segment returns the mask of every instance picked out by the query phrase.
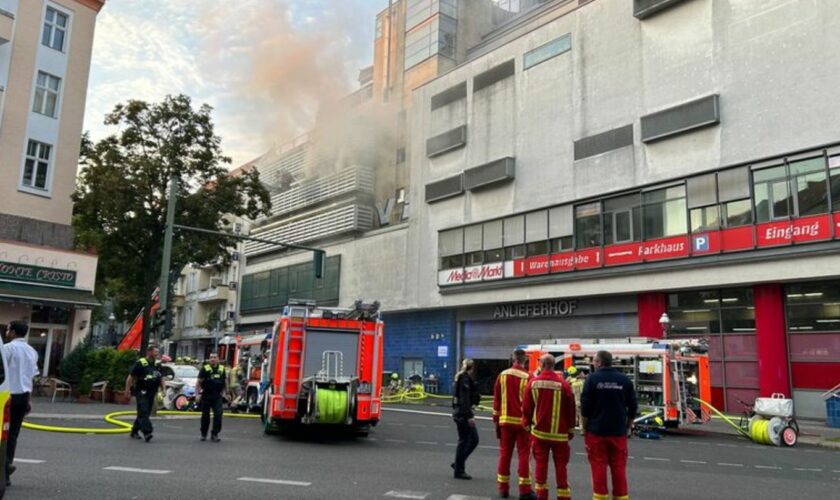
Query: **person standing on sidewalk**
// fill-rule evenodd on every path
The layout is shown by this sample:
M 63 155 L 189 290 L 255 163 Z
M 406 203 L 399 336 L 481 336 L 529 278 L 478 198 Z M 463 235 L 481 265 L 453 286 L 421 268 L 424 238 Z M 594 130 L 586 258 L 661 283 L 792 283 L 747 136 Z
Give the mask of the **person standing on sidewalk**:
M 610 469 L 612 481 L 612 499 L 617 500 L 629 500 L 628 485 L 626 471 L 628 452 L 627 442 L 637 410 L 637 402 L 633 385 L 627 376 L 612 367 L 613 357 L 608 351 L 599 351 L 596 355 L 594 361 L 595 372 L 589 375 L 585 381 L 581 397 L 582 426 L 584 430 L 585 447 L 590 462 L 593 490 L 593 500 L 610 500 L 607 479 L 607 468 Z
M 203 366 L 198 376 L 197 393 L 201 410 L 201 421 L 200 425 L 201 441 L 206 441 L 208 429 L 210 425 L 210 414 L 211 408 L 213 413 L 213 422 L 211 436 L 212 442 L 220 442 L 219 435 L 222 425 L 223 398 L 226 388 L 226 378 L 224 366 L 220 364 L 218 354 L 214 352 L 210 354 L 208 363 Z
M 458 434 L 455 462 L 451 465 L 454 470 L 454 478 L 468 480 L 473 478 L 465 472 L 465 462 L 478 445 L 479 439 L 473 409 L 480 401 L 480 396 L 475 379 L 475 365 L 473 359 L 465 358 L 462 363 L 462 370 L 456 375 L 453 394 L 453 419 L 456 423 Z
M 25 338 L 29 328 L 26 323 L 19 321 L 13 321 L 9 324 L 7 338 L 8 342 L 2 346 L 7 362 L 7 374 L 11 396 L 8 440 L 6 450 L 6 464 L 5 468 L 6 486 L 11 486 L 10 477 L 17 468 L 13 465 L 17 441 L 25 415 L 29 413 L 31 409 L 30 395 L 33 387 L 33 379 L 38 373 L 38 353 L 26 342 Z
M 536 498 L 540 500 L 548 500 L 548 470 L 549 454 L 553 455 L 557 485 L 556 498 L 560 500 L 571 500 L 571 493 L 568 481 L 567 467 L 570 457 L 569 441 L 574 437 L 573 431 L 575 420 L 575 407 L 571 388 L 566 380 L 555 371 L 555 358 L 550 354 L 545 354 L 540 358 L 541 368 L 540 374 L 529 381 L 523 400 L 523 409 L 522 426 L 530 430 L 535 464 Z
M 145 441 L 149 442 L 153 436 L 153 428 L 150 418 L 158 390 L 163 390 L 163 381 L 161 371 L 161 362 L 158 358 L 159 350 L 156 346 L 148 346 L 146 357 L 139 359 L 126 379 L 126 388 L 132 388 L 136 401 L 136 408 L 137 416 L 132 427 L 130 437 L 134 439 L 141 439 L 139 432 L 143 433 Z
M 529 377 L 525 367 L 527 356 L 524 350 L 516 349 L 512 356 L 512 367 L 500 373 L 494 385 L 493 419 L 500 445 L 497 473 L 498 490 L 502 498 L 508 498 L 510 493 L 510 476 L 511 462 L 515 446 L 518 452 L 518 483 L 520 500 L 529 500 L 535 498 L 531 485 L 529 461 L 530 457 L 530 437 L 522 425 L 522 401 Z

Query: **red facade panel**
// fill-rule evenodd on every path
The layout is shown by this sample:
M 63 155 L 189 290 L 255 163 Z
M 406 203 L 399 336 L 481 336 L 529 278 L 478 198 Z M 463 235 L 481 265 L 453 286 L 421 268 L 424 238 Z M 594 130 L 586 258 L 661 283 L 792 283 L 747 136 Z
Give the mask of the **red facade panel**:
M 808 363 L 796 362 L 791 364 L 791 372 L 794 389 L 808 389 L 825 391 L 830 389 L 840 381 L 840 363 Z

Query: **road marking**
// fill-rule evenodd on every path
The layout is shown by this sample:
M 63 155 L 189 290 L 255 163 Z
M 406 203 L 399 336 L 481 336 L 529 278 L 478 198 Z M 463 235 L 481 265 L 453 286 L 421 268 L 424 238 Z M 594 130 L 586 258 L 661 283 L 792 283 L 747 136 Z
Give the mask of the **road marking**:
M 457 443 L 445 443 L 445 446 L 452 447 L 456 447 L 457 445 Z
M 755 465 L 754 467 L 758 469 L 771 470 L 782 470 L 781 467 L 773 466 Z
M 667 458 L 649 457 L 643 457 L 644 460 L 653 461 L 657 461 L 670 462 L 671 459 Z
M 452 413 L 433 412 L 429 411 L 415 410 L 396 408 L 382 408 L 383 411 L 389 411 L 394 412 L 415 414 L 424 415 L 442 416 L 452 418 Z M 477 420 L 482 420 L 491 421 L 493 417 L 478 416 L 473 417 Z
M 424 428 L 428 427 L 427 425 L 423 424 L 409 424 L 410 427 L 419 428 Z
M 157 474 L 159 475 L 172 473 L 168 470 L 146 469 L 128 467 L 112 466 L 108 467 L 104 467 L 103 470 L 117 471 L 126 472 L 141 473 L 150 474 Z
M 680 460 L 681 463 L 692 464 L 699 464 L 704 465 L 708 463 L 706 461 L 686 460 Z
M 733 444 L 728 444 L 718 443 L 717 446 L 722 447 L 727 447 L 734 448 L 738 446 Z
M 454 495 L 450 495 L 447 499 L 448 500 L 490 500 L 490 497 L 469 496 L 465 495 L 455 494 Z
M 13 462 L 20 463 L 37 464 L 41 464 L 45 463 L 45 460 L 29 459 L 19 458 L 15 458 Z
M 725 463 L 718 462 L 717 464 L 718 466 L 737 467 L 743 467 L 743 464 Z
M 251 482 L 280 485 L 297 486 L 306 487 L 311 486 L 312 482 L 294 481 L 287 480 L 269 479 L 262 478 L 244 477 L 237 478 L 238 481 Z
M 497 450 L 498 448 L 498 446 L 491 446 L 479 445 L 478 448 L 486 449 Z
M 452 426 L 440 425 L 435 425 L 432 427 L 439 429 L 448 429 Z
M 407 441 L 402 439 L 386 439 L 383 441 L 394 443 L 407 443 Z
M 422 500 L 428 497 L 429 493 L 425 492 L 420 492 L 405 490 L 393 490 L 388 492 L 383 496 L 389 497 Z
M 818 472 L 822 472 L 823 470 L 824 469 L 816 468 L 794 468 L 794 470 L 799 471 Z
M 424 441 L 416 441 L 416 444 L 427 445 L 436 445 L 440 444 L 438 442 Z

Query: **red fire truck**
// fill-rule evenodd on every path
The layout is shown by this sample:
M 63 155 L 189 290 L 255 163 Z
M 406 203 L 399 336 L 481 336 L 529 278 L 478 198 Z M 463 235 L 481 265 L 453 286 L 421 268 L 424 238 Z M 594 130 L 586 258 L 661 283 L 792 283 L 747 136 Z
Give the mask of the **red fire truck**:
M 276 324 L 267 365 L 267 385 L 263 399 L 262 415 L 265 433 L 269 434 L 297 425 L 330 425 L 347 427 L 364 436 L 379 422 L 381 410 L 380 393 L 383 362 L 383 338 L 384 326 L 379 311 L 379 303 L 365 304 L 358 300 L 351 309 L 317 307 L 311 304 L 295 304 L 287 306 Z

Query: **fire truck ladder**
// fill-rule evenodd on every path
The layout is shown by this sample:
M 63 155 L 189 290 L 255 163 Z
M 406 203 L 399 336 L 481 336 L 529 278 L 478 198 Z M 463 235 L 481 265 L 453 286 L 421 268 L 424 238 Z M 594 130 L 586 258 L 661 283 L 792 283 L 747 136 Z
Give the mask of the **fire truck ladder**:
M 686 384 L 685 375 L 685 366 L 683 362 L 679 360 L 672 360 L 673 372 L 673 377 L 677 388 L 678 408 L 681 421 L 692 423 L 696 422 L 697 418 L 696 414 L 688 404 L 693 400 Z

